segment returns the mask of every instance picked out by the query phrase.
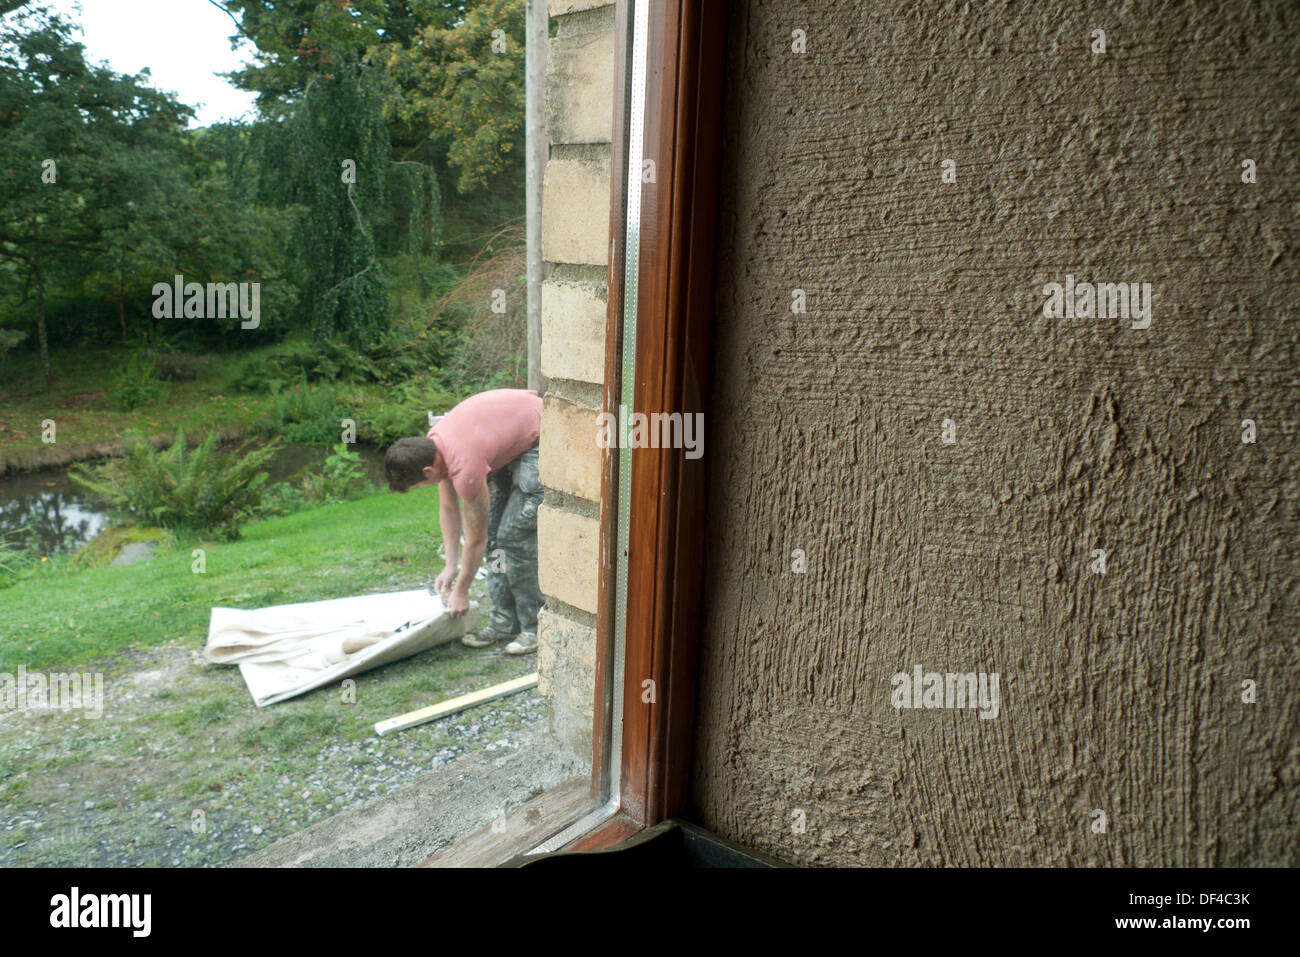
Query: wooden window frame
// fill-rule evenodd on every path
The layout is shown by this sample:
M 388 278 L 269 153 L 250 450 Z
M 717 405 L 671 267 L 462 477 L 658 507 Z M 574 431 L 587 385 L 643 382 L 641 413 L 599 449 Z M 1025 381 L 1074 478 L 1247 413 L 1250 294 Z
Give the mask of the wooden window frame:
M 618 808 L 608 821 L 566 845 L 570 851 L 605 848 L 688 808 L 704 561 L 701 536 L 705 523 L 707 454 L 690 460 L 683 448 L 633 448 L 628 545 L 621 570 L 617 552 L 618 454 L 607 449 L 603 465 L 592 794 L 599 799 L 611 793 L 604 771 L 618 761 Z M 641 184 L 635 327 L 636 340 L 632 411 L 646 413 L 705 414 L 709 386 L 725 42 L 725 4 L 712 0 L 649 0 L 642 156 L 655 162 L 653 180 Z M 616 16 L 616 100 L 611 158 L 611 208 L 604 411 L 618 416 L 621 388 L 628 149 L 631 1 L 618 0 Z M 627 574 L 623 674 L 614 673 L 616 574 Z M 624 687 L 619 755 L 609 754 L 613 679 Z

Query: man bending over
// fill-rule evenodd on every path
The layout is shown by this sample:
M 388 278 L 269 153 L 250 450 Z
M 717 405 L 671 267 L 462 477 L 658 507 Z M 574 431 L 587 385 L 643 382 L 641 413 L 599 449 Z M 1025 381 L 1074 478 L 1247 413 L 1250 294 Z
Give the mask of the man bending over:
M 454 618 L 464 614 L 469 608 L 469 587 L 484 556 L 488 555 L 488 588 L 493 607 L 487 626 L 461 640 L 467 646 L 481 648 L 514 637 L 504 649 L 508 654 L 525 654 L 537 650 L 537 614 L 544 600 L 538 586 L 537 511 L 543 496 L 538 474 L 538 453 L 542 400 L 534 391 L 502 389 L 479 393 L 458 404 L 431 428 L 425 437 L 400 438 L 386 453 L 384 465 L 390 489 L 397 492 L 437 484 L 439 489 L 441 534 L 446 550 L 447 565 L 433 583 Z

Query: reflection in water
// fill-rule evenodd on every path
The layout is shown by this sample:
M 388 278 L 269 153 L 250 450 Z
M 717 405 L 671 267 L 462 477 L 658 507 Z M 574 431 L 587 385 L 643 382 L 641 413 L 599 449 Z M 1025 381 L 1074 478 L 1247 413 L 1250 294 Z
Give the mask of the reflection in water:
M 89 495 L 61 471 L 47 471 L 7 477 L 0 481 L 0 538 L 8 543 L 24 546 L 35 544 L 42 556 L 73 550 L 92 539 L 106 524 L 107 518 Z

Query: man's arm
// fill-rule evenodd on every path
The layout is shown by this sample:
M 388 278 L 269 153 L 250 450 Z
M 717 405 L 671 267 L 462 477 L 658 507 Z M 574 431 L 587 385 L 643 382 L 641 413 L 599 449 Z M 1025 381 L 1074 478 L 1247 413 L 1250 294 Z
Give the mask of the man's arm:
M 462 526 L 459 499 L 450 479 L 443 479 L 438 483 L 440 504 L 439 514 L 440 528 L 446 556 L 446 565 L 443 571 L 435 581 L 435 589 L 445 597 L 450 595 L 460 564 L 460 542 Z
M 457 581 L 448 604 L 448 611 L 454 617 L 466 613 L 469 605 L 469 587 L 483 559 L 486 548 L 488 519 L 490 508 L 490 499 L 487 483 L 482 481 L 474 497 L 464 500 L 464 517 L 465 545 Z
M 443 478 L 439 483 L 440 513 L 440 526 L 446 553 L 448 566 L 454 569 L 458 568 L 460 555 L 460 541 L 462 529 L 461 513 L 458 496 L 451 481 Z

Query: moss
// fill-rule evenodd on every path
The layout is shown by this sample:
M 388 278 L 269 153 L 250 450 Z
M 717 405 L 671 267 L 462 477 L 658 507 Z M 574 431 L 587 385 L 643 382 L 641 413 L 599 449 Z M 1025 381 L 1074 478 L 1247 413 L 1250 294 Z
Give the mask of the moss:
M 174 538 L 163 528 L 128 525 L 121 525 L 106 529 L 74 554 L 74 563 L 83 568 L 96 567 L 110 563 L 127 544 L 153 541 L 159 543 L 161 549 L 171 547 L 174 543 Z

